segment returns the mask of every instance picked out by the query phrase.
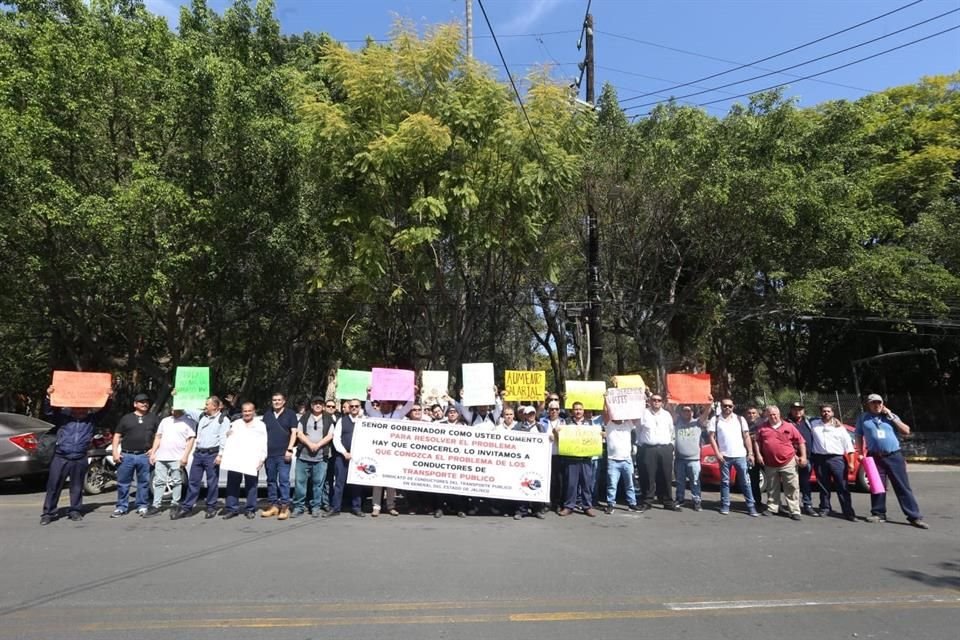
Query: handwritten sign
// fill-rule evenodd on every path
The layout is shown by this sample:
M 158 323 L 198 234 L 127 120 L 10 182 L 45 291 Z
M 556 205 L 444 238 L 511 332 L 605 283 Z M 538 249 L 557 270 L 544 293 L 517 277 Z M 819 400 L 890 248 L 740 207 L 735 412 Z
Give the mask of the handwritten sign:
M 384 368 L 373 368 L 370 399 L 374 400 L 388 400 L 405 402 L 414 399 L 415 372 L 411 370 Z
M 604 396 L 606 389 L 606 383 L 603 381 L 566 381 L 566 400 L 565 405 L 568 409 L 573 407 L 574 402 L 582 402 L 584 409 L 591 410 L 602 410 L 604 407 Z
M 462 367 L 463 391 L 462 404 L 467 407 L 491 405 L 495 405 L 494 376 L 493 363 L 464 363 Z
M 52 381 L 54 391 L 50 399 L 51 405 L 58 407 L 83 408 L 100 408 L 105 405 L 111 392 L 112 384 L 111 373 L 78 372 L 74 371 L 54 371 Z
M 337 375 L 337 384 L 336 397 L 339 399 L 365 399 L 367 396 L 367 390 L 371 383 L 372 374 L 371 371 L 367 371 L 344 369 L 339 369 Z
M 175 385 L 176 393 L 173 397 L 173 409 L 198 409 L 203 408 L 210 393 L 210 372 L 208 367 L 177 367 L 175 377 Z
M 560 456 L 581 457 L 593 457 L 602 455 L 602 438 L 601 431 L 598 425 L 565 425 L 559 430 L 558 451 Z
M 666 382 L 669 402 L 680 404 L 706 404 L 710 402 L 711 390 L 711 379 L 710 374 L 684 374 L 667 374 Z
M 642 417 L 645 406 L 645 394 L 643 389 L 633 388 L 608 389 L 605 396 L 607 417 L 611 420 L 632 420 Z
M 546 371 L 528 371 L 506 370 L 505 375 L 505 383 L 506 395 L 504 399 L 508 401 L 539 401 L 545 396 Z
M 619 375 L 613 377 L 613 383 L 616 388 L 626 389 L 630 388 L 639 389 L 646 389 L 646 385 L 641 375 Z
M 437 404 L 442 397 L 448 393 L 449 385 L 449 373 L 446 371 L 436 371 L 426 370 L 421 372 L 421 398 L 423 403 L 427 405 Z

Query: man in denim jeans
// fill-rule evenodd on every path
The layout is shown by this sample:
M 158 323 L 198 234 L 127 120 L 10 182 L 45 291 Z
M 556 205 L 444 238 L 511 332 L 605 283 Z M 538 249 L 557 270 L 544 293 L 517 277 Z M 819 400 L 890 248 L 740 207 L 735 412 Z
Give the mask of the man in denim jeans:
M 117 518 L 124 516 L 129 510 L 129 490 L 135 474 L 137 482 L 136 501 L 137 513 L 142 516 L 147 513 L 149 502 L 149 489 L 151 466 L 148 457 L 148 452 L 152 446 L 155 434 L 159 424 L 159 416 L 149 412 L 151 402 L 148 396 L 142 393 L 135 396 L 133 403 L 134 411 L 123 416 L 115 429 L 112 442 L 112 456 L 114 463 L 119 465 L 117 472 L 117 498 L 116 507 L 110 517 Z
M 269 508 L 260 511 L 260 517 L 265 518 L 276 516 L 278 520 L 285 520 L 289 517 L 291 500 L 289 481 L 290 472 L 297 436 L 298 419 L 295 413 L 286 406 L 286 396 L 279 392 L 273 392 L 271 399 L 271 409 L 264 412 L 262 420 L 266 427 L 268 439 L 268 451 L 264 466 L 266 474 L 268 500 L 270 504 Z
M 685 496 L 685 485 L 689 480 L 692 497 L 693 510 L 698 512 L 702 510 L 701 503 L 701 487 L 700 483 L 701 467 L 700 457 L 703 428 L 698 420 L 694 418 L 692 406 L 688 405 L 681 405 L 675 423 L 675 467 L 676 489 L 674 510 L 681 511 Z
M 633 438 L 632 433 L 633 421 L 611 421 L 605 425 L 605 436 L 607 452 L 607 505 L 603 512 L 609 514 L 613 513 L 616 502 L 616 495 L 620 482 L 623 481 L 625 486 L 625 495 L 628 507 L 632 511 L 637 511 L 637 503 L 633 481 L 633 469 L 632 454 Z
M 738 488 L 744 496 L 749 515 L 753 517 L 758 516 L 748 476 L 748 466 L 754 463 L 749 428 L 745 420 L 733 412 L 734 404 L 732 399 L 725 398 L 720 402 L 721 414 L 705 420 L 708 412 L 702 412 L 701 423 L 706 422 L 709 438 L 720 466 L 721 476 L 721 507 L 719 512 L 724 516 L 730 513 L 730 467 L 736 467 Z
M 332 411 L 324 411 L 325 402 L 322 397 L 316 396 L 312 398 L 310 412 L 301 417 L 297 429 L 297 438 L 299 445 L 298 461 L 295 472 L 295 490 L 291 517 L 299 517 L 305 513 L 308 481 L 312 488 L 311 514 L 315 517 L 320 517 L 321 509 L 329 510 L 329 495 L 326 490 L 327 469 L 333 437 L 332 428 L 335 422 L 332 417 Z M 328 406 L 335 407 L 334 401 L 330 400 Z

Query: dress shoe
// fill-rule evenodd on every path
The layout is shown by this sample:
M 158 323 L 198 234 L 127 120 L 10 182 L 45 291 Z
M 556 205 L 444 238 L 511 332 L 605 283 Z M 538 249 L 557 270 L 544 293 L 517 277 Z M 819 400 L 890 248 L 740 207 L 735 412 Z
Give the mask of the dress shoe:
M 329 518 L 338 516 L 342 513 L 339 511 L 330 511 L 323 514 L 321 518 Z
M 586 508 L 583 513 L 587 516 L 592 518 L 597 516 L 597 512 L 592 508 Z
M 238 517 L 239 516 L 239 512 L 233 511 L 227 511 L 222 517 L 222 519 L 226 520 Z
M 153 517 L 159 515 L 161 511 L 159 508 L 151 506 L 147 510 L 142 517 L 147 518 Z
M 572 510 L 568 508 L 565 507 L 558 511 L 558 516 L 564 517 L 569 515 L 572 514 Z
M 73 511 L 68 514 L 68 518 L 72 521 L 77 522 L 83 520 L 84 514 L 77 511 Z
M 353 510 L 352 509 L 351 514 L 357 517 L 363 518 L 366 514 L 361 510 Z
M 244 512 L 244 516 L 248 519 L 252 519 L 256 518 L 256 514 L 255 511 L 251 510 L 250 511 L 246 511 Z
M 210 519 L 214 518 L 217 514 L 217 513 L 216 509 L 207 509 L 204 514 L 205 519 Z
M 54 518 L 52 516 L 48 515 L 43 515 L 40 520 L 40 522 L 41 526 L 45 526 L 53 522 Z
M 279 507 L 276 505 L 272 505 L 267 509 L 262 509 L 260 512 L 260 517 L 263 518 L 275 517 L 275 516 L 279 515 L 280 511 Z
M 171 509 L 169 516 L 171 520 L 175 520 L 179 519 L 184 516 L 187 512 L 183 510 L 179 509 Z

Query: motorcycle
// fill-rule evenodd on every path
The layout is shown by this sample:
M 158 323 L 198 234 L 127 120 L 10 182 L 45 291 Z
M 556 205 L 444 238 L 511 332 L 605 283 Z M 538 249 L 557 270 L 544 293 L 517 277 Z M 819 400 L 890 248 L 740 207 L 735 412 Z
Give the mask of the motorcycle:
M 97 495 L 104 491 L 108 486 L 117 482 L 117 466 L 112 457 L 112 442 L 113 434 L 109 430 L 95 434 L 88 453 L 88 469 L 84 479 L 83 487 L 85 495 Z

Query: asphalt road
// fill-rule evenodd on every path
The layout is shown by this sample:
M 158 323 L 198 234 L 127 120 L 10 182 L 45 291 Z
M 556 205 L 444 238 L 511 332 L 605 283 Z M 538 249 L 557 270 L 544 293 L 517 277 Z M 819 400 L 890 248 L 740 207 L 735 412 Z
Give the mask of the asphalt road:
M 716 513 L 717 492 L 705 492 L 705 512 L 655 510 L 640 516 L 621 510 L 610 516 L 514 520 L 490 515 L 467 518 L 418 516 L 277 520 L 140 518 L 110 519 L 112 494 L 87 501 L 92 510 L 80 524 L 63 519 L 45 527 L 38 526 L 42 494 L 24 491 L 13 483 L 0 483 L 0 638 L 164 638 L 411 638 L 529 638 L 557 640 L 568 638 L 736 638 L 956 638 L 960 614 L 960 468 L 910 465 L 911 479 L 931 530 L 921 531 L 906 525 L 891 495 L 889 524 L 849 523 L 839 518 L 748 518 L 736 496 L 731 516 Z M 858 515 L 869 514 L 869 496 L 854 494 Z

